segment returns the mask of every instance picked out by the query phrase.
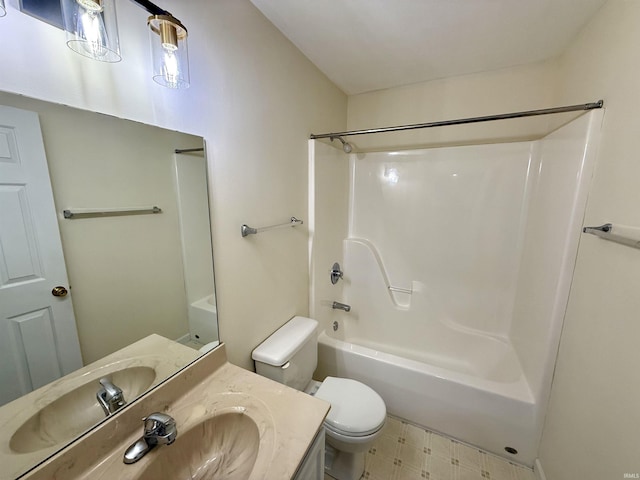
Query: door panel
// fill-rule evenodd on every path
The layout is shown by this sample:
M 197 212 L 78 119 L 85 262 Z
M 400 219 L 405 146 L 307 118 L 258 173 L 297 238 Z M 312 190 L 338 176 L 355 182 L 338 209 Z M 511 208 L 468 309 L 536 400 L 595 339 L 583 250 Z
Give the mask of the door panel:
M 0 225 L 8 227 L 0 229 L 0 288 L 5 288 L 15 283 L 34 280 L 41 277 L 41 267 L 36 246 L 34 240 L 34 233 L 33 224 L 28 207 L 25 189 L 25 185 L 0 185 L 0 204 L 2 208 L 0 212 Z
M 15 359 L 18 364 L 19 376 L 18 380 L 23 384 L 23 394 L 46 384 L 62 376 L 60 365 L 57 355 L 54 332 L 52 321 L 51 308 L 47 308 L 32 312 L 8 319 L 11 327 L 15 351 L 18 354 Z

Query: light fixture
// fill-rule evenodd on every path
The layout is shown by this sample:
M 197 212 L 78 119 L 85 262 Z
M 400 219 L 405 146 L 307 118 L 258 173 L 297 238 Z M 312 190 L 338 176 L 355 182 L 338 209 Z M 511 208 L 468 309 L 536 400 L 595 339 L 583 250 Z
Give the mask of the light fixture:
M 186 29 L 179 21 L 170 15 L 153 15 L 148 18 L 148 24 L 150 31 L 151 48 L 152 52 L 153 80 L 157 83 L 169 88 L 189 88 L 189 72 L 187 38 L 188 34 Z
M 75 52 L 95 60 L 112 63 L 121 61 L 115 5 L 114 0 L 61 0 L 64 30 L 66 31 L 67 45 Z
M 115 0 L 61 0 L 63 24 L 67 37 L 67 45 L 76 52 L 84 56 L 103 62 L 117 62 L 121 59 L 115 5 Z M 187 40 L 188 33 L 184 25 L 170 13 L 147 0 L 130 0 L 151 14 L 147 21 L 150 31 L 152 56 L 153 80 L 163 86 L 176 89 L 190 87 Z
M 5 5 L 4 0 L 0 0 L 0 17 L 2 17 L 6 15 L 6 9 Z

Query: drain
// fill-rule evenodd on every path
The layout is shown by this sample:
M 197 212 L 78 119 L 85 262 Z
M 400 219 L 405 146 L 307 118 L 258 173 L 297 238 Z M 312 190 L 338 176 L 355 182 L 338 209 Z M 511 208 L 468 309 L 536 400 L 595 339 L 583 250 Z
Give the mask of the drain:
M 336 331 L 337 331 L 339 327 L 339 323 L 336 321 L 334 321 L 333 324 L 333 330 Z
M 518 452 L 515 448 L 506 446 L 504 449 L 507 453 L 515 455 L 519 453 Z

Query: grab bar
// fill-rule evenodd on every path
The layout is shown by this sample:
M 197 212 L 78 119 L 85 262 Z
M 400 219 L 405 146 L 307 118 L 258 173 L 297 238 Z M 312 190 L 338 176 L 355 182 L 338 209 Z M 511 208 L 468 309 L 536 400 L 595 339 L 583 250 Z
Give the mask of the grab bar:
M 583 233 L 587 233 L 595 235 L 603 239 L 611 241 L 636 248 L 640 248 L 640 228 L 621 225 L 614 225 L 610 223 L 607 223 L 600 226 L 583 228 Z
M 242 238 L 252 234 L 255 234 L 270 230 L 286 227 L 292 227 L 303 224 L 303 221 L 292 216 L 288 223 L 279 224 L 258 228 L 252 228 L 245 224 L 241 225 L 241 232 Z
M 412 295 L 413 292 L 412 289 L 408 289 L 397 287 L 392 286 L 388 286 L 388 289 L 392 292 L 403 293 L 407 294 Z

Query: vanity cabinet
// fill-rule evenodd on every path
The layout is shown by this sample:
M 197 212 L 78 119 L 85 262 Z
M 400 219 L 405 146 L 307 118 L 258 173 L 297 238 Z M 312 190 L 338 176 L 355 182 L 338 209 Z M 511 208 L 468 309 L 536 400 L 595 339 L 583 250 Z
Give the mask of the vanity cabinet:
M 325 434 L 325 432 L 321 425 L 320 429 L 308 450 L 303 461 L 298 470 L 292 480 L 324 480 Z

